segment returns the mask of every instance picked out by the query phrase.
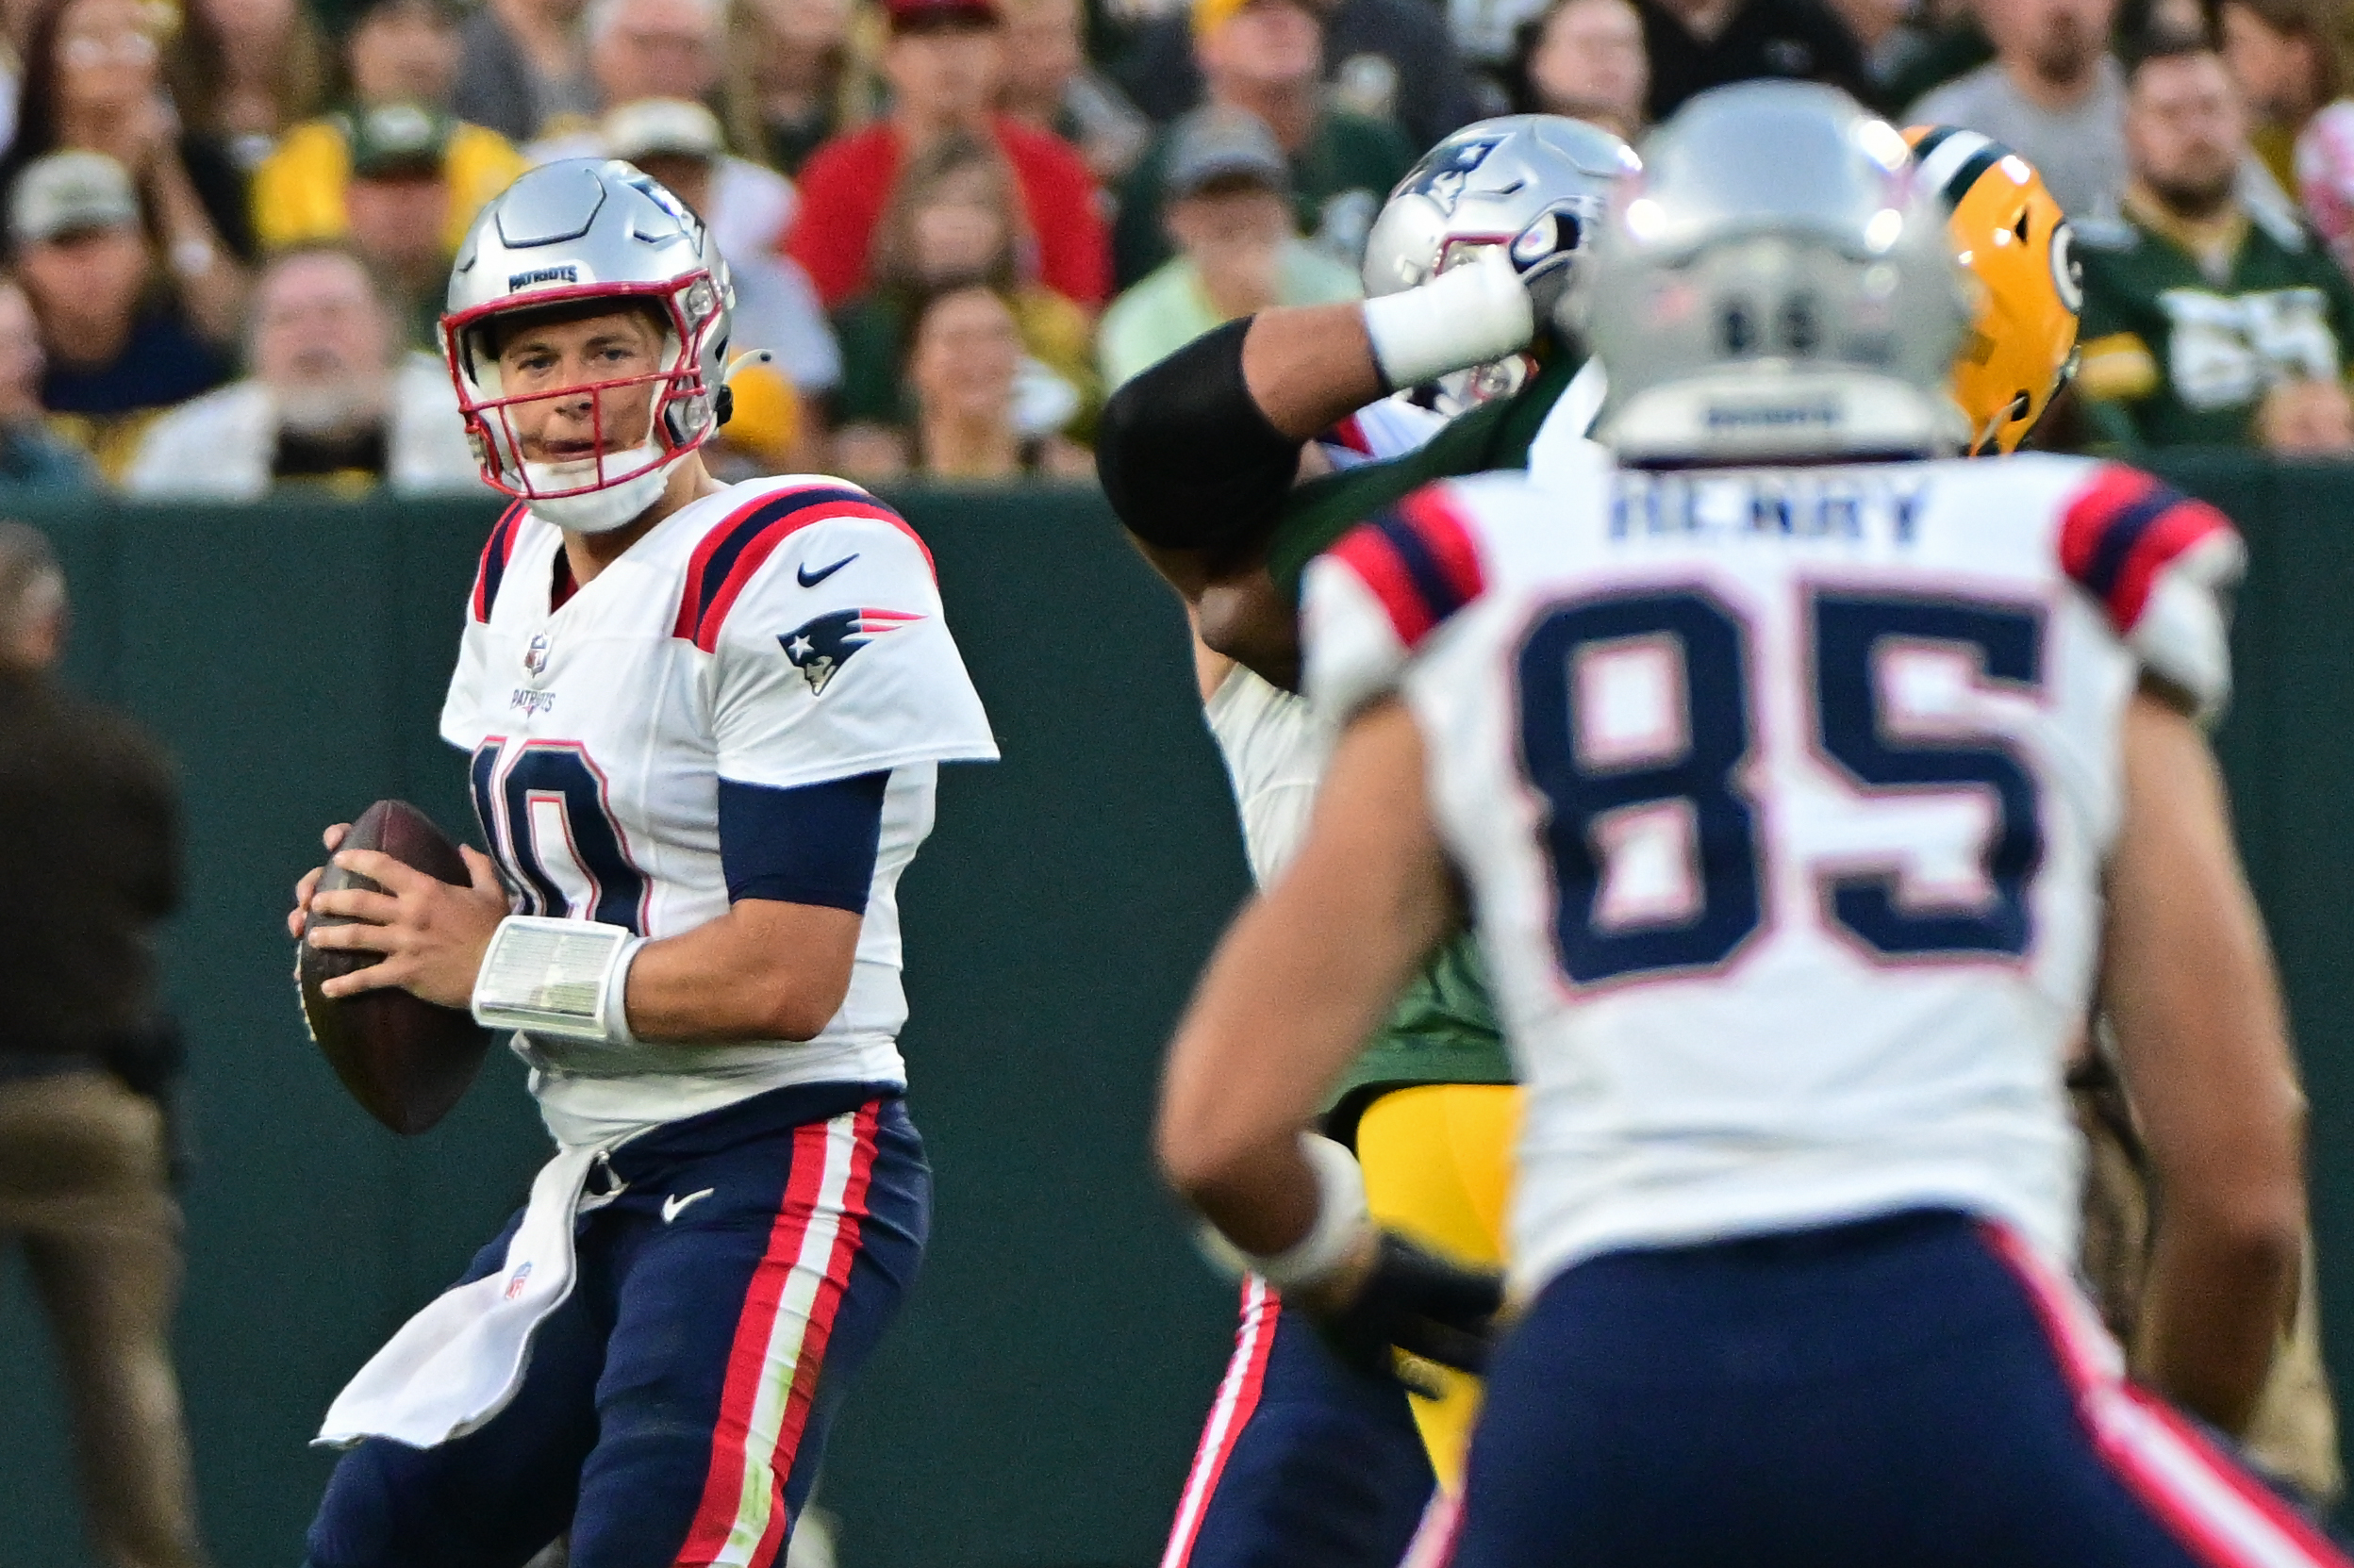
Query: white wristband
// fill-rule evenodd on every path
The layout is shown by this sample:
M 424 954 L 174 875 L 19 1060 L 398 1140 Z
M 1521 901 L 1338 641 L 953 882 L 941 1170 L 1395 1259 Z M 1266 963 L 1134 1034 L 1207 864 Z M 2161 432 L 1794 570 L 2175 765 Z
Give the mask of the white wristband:
M 620 925 L 513 915 L 501 921 L 485 954 L 471 999 L 473 1017 L 487 1027 L 620 1046 L 637 1044 L 627 1025 L 624 999 L 628 967 L 646 941 Z
M 1315 1174 L 1318 1190 L 1318 1213 L 1306 1235 L 1280 1254 L 1263 1255 L 1245 1252 L 1205 1225 L 1199 1239 L 1202 1251 L 1214 1262 L 1235 1274 L 1254 1273 L 1281 1293 L 1314 1285 L 1351 1257 L 1371 1222 L 1361 1167 L 1351 1151 L 1331 1139 L 1304 1132 L 1300 1135 L 1301 1151 Z
M 1536 332 L 1533 304 L 1504 249 L 1499 245 L 1414 289 L 1368 300 L 1362 306 L 1367 333 L 1383 377 L 1393 389 L 1417 387 L 1450 371 L 1491 362 L 1527 347 Z

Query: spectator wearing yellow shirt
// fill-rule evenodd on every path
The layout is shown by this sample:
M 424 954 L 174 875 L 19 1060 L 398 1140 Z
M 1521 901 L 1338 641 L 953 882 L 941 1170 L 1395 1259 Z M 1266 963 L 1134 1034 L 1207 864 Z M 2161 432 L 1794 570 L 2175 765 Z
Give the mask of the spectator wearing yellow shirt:
M 441 173 L 448 193 L 439 237 L 453 254 L 475 214 L 529 165 L 514 146 L 495 131 L 449 117 L 448 106 L 458 68 L 458 33 L 455 13 L 443 0 L 369 0 L 355 13 L 342 48 L 353 107 L 294 127 L 254 174 L 252 206 L 256 233 L 265 249 L 348 237 L 352 230 L 345 192 L 352 177 L 354 128 L 369 110 L 396 105 L 423 107 L 443 124 Z
M 444 115 L 409 103 L 376 107 L 354 116 L 348 147 L 350 171 L 344 192 L 348 243 L 386 286 L 402 338 L 408 347 L 439 353 L 439 321 L 456 245 L 450 239 L 450 213 L 457 202 L 448 172 L 448 149 L 456 124 Z

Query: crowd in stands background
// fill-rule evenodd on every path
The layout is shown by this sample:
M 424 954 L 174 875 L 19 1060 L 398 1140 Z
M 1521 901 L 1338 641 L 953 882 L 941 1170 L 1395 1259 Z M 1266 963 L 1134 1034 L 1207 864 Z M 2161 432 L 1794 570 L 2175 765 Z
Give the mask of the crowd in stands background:
M 0 0 L 0 195 L 8 256 L 0 289 L 0 488 L 115 486 L 145 497 L 251 498 L 282 484 L 466 491 L 477 484 L 439 355 L 438 318 L 449 261 L 475 212 L 522 170 L 555 157 L 619 156 L 654 173 L 708 223 L 738 283 L 737 347 L 770 351 L 733 380 L 737 416 L 714 459 L 730 475 L 830 468 L 868 480 L 1082 477 L 1104 392 L 1201 331 L 1268 305 L 1351 298 L 1369 221 L 1421 148 L 1472 117 L 1518 110 L 1574 114 L 1631 138 L 1708 86 L 1765 74 L 1834 82 L 1904 124 L 1945 123 L 1985 133 L 2034 161 L 2071 216 L 2085 273 L 2084 372 L 2047 437 L 2080 447 L 2235 443 L 2305 456 L 2354 452 L 2345 372 L 2354 321 L 2354 0 Z

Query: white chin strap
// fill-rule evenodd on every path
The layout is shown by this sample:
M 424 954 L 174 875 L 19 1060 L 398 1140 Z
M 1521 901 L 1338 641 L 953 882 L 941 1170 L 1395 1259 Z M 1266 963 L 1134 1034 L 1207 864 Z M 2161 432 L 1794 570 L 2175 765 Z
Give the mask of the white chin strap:
M 657 463 L 661 450 L 650 441 L 628 450 L 605 455 L 605 467 L 627 470 L 643 463 L 654 464 L 645 472 L 597 489 L 528 500 L 532 514 L 564 531 L 599 534 L 626 525 L 645 512 L 663 492 L 671 468 L 684 455 L 683 452 Z M 598 467 L 595 458 L 555 464 L 526 461 L 522 465 L 531 491 L 569 489 L 594 479 Z

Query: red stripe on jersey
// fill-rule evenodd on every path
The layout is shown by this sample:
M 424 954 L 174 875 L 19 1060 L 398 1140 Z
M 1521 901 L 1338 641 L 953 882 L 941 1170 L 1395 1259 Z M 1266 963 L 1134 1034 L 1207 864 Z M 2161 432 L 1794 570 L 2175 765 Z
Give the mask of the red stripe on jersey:
M 2078 1413 L 2102 1460 L 2130 1490 L 2209 1568 L 2349 1568 L 2348 1559 L 2289 1506 L 2215 1449 L 2156 1398 L 2124 1380 L 2117 1347 L 2072 1285 L 2056 1276 L 2017 1234 L 2000 1224 L 1983 1224 L 1980 1233 L 2025 1289 L 2076 1399 Z
M 1484 582 L 1471 531 L 1462 514 L 1436 488 L 1425 488 L 1409 495 L 1400 505 L 1399 512 L 1423 540 L 1445 575 L 1456 602 L 1445 612 L 1450 615 L 1478 597 L 1484 588 Z
M 2157 493 L 2161 487 L 2153 477 L 2123 465 L 2102 464 L 2092 482 L 2069 503 L 2064 514 L 2060 540 L 2061 564 L 2068 576 L 2082 583 L 2091 568 L 2099 544 L 2109 528 L 2131 506 Z
M 1352 413 L 1330 428 L 1323 438 L 1324 443 L 1344 448 L 1370 457 L 1374 455 L 1372 445 L 1356 414 Z
M 2157 577 L 2164 568 L 2211 537 L 2235 532 L 2227 516 L 2205 502 L 2185 498 L 2163 512 L 2132 547 L 2109 599 L 2112 612 L 2120 630 L 2130 631 L 2142 615 Z
M 516 501 L 504 511 L 490 533 L 481 556 L 471 598 L 471 613 L 475 621 L 488 623 L 506 569 L 511 558 L 522 516 L 526 509 L 524 502 Z
M 845 485 L 815 485 L 771 493 L 742 506 L 705 535 L 691 555 L 672 635 L 692 641 L 706 652 L 713 652 L 727 613 L 755 572 L 785 538 L 805 527 L 835 519 L 858 518 L 889 523 L 915 543 L 937 578 L 932 555 L 920 536 L 890 507 Z
M 1411 573 L 1395 542 L 1375 524 L 1360 524 L 1333 547 L 1328 553 L 1349 569 L 1380 602 L 1399 640 L 1411 650 L 1435 624 L 1435 615 L 1418 591 Z
M 2129 633 L 2139 621 L 2158 574 L 2170 563 L 2212 536 L 2231 532 L 2230 520 L 2213 507 L 2178 493 L 2148 475 L 2120 465 L 2109 465 L 2068 504 L 2062 520 L 2060 561 L 2069 576 L 2101 601 L 2117 630 Z

